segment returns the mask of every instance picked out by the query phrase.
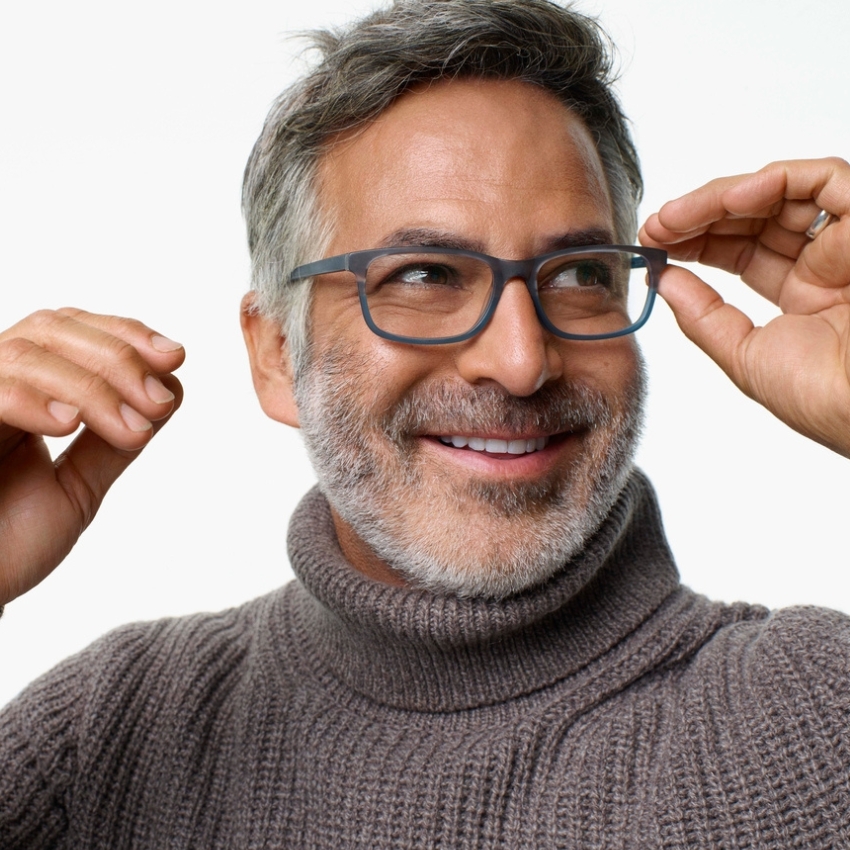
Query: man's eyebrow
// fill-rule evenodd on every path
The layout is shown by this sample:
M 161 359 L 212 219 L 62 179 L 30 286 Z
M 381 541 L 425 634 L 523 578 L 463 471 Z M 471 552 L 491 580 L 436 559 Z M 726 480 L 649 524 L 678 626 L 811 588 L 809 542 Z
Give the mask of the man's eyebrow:
M 476 240 L 471 240 L 449 232 L 427 228 L 407 228 L 395 231 L 383 240 L 380 247 L 429 247 L 450 248 L 484 253 L 484 246 Z
M 612 231 L 606 228 L 589 228 L 580 230 L 570 231 L 546 242 L 544 253 L 577 247 L 614 244 L 614 236 Z
M 469 239 L 450 232 L 427 228 L 404 228 L 394 232 L 381 241 L 380 247 L 435 247 L 474 251 L 480 253 L 488 253 L 484 244 L 477 240 Z M 613 244 L 614 235 L 608 228 L 587 228 L 567 232 L 556 237 L 544 240 L 539 254 L 576 247 Z

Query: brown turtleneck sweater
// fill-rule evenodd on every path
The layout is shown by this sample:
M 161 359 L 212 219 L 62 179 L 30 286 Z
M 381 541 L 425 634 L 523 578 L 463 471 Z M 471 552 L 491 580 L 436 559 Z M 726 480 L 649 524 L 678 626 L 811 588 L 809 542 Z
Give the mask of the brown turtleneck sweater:
M 326 501 L 314 490 L 292 518 L 289 553 L 299 581 L 234 610 L 125 627 L 108 635 L 31 686 L 0 715 L 0 848 L 16 848 L 370 848 L 830 848 L 850 847 L 850 620 L 840 613 L 796 608 L 770 614 L 762 608 L 712 603 L 679 586 L 650 486 L 635 473 L 610 517 L 582 556 L 546 584 L 504 601 L 468 600 L 376 584 L 352 571 L 339 553 Z

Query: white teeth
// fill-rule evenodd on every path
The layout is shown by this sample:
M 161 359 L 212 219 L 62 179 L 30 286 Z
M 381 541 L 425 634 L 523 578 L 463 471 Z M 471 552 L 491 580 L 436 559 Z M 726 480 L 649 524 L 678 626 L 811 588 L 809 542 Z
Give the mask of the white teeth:
M 497 454 L 507 453 L 517 455 L 538 451 L 544 448 L 548 443 L 548 437 L 512 440 L 510 441 L 492 438 L 470 437 L 454 435 L 452 436 L 443 436 L 439 438 L 442 443 L 459 448 L 467 447 L 476 451 Z

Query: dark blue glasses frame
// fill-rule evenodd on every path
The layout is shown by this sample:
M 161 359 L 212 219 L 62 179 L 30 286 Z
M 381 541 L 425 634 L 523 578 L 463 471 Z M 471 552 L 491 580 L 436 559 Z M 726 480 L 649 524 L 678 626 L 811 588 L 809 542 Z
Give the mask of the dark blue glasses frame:
M 290 276 L 290 284 L 321 275 L 346 271 L 353 273 L 358 285 L 359 299 L 364 319 L 372 332 L 381 337 L 392 341 L 420 345 L 430 345 L 454 343 L 471 339 L 483 329 L 494 315 L 506 282 L 516 279 L 523 279 L 531 296 L 538 319 L 546 330 L 560 338 L 572 340 L 595 340 L 615 338 L 633 333 L 645 324 L 652 310 L 661 272 L 667 264 L 667 252 L 661 249 L 624 245 L 588 245 L 565 249 L 523 260 L 507 260 L 476 252 L 453 248 L 408 246 L 356 251 L 305 264 L 294 269 Z M 366 274 L 370 263 L 381 257 L 403 253 L 453 255 L 479 259 L 492 269 L 492 289 L 488 303 L 479 318 L 470 330 L 458 335 L 438 338 L 425 338 L 397 335 L 376 326 L 369 310 L 366 289 Z M 629 253 L 633 255 L 631 269 L 647 268 L 647 299 L 640 316 L 627 327 L 614 331 L 591 335 L 573 334 L 560 330 L 548 318 L 542 306 L 537 289 L 537 274 L 543 265 L 556 258 L 589 253 Z

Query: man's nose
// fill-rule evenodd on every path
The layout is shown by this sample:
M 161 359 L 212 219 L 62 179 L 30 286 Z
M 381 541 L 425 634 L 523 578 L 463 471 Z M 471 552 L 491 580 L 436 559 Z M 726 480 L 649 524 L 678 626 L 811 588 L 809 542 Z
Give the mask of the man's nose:
M 496 310 L 489 324 L 475 337 L 464 346 L 457 359 L 457 367 L 461 377 L 472 384 L 497 383 L 513 396 L 530 396 L 547 382 L 561 376 L 563 368 L 562 361 L 553 336 L 543 328 L 537 316 L 531 296 L 523 280 L 514 279 L 506 283 Z

